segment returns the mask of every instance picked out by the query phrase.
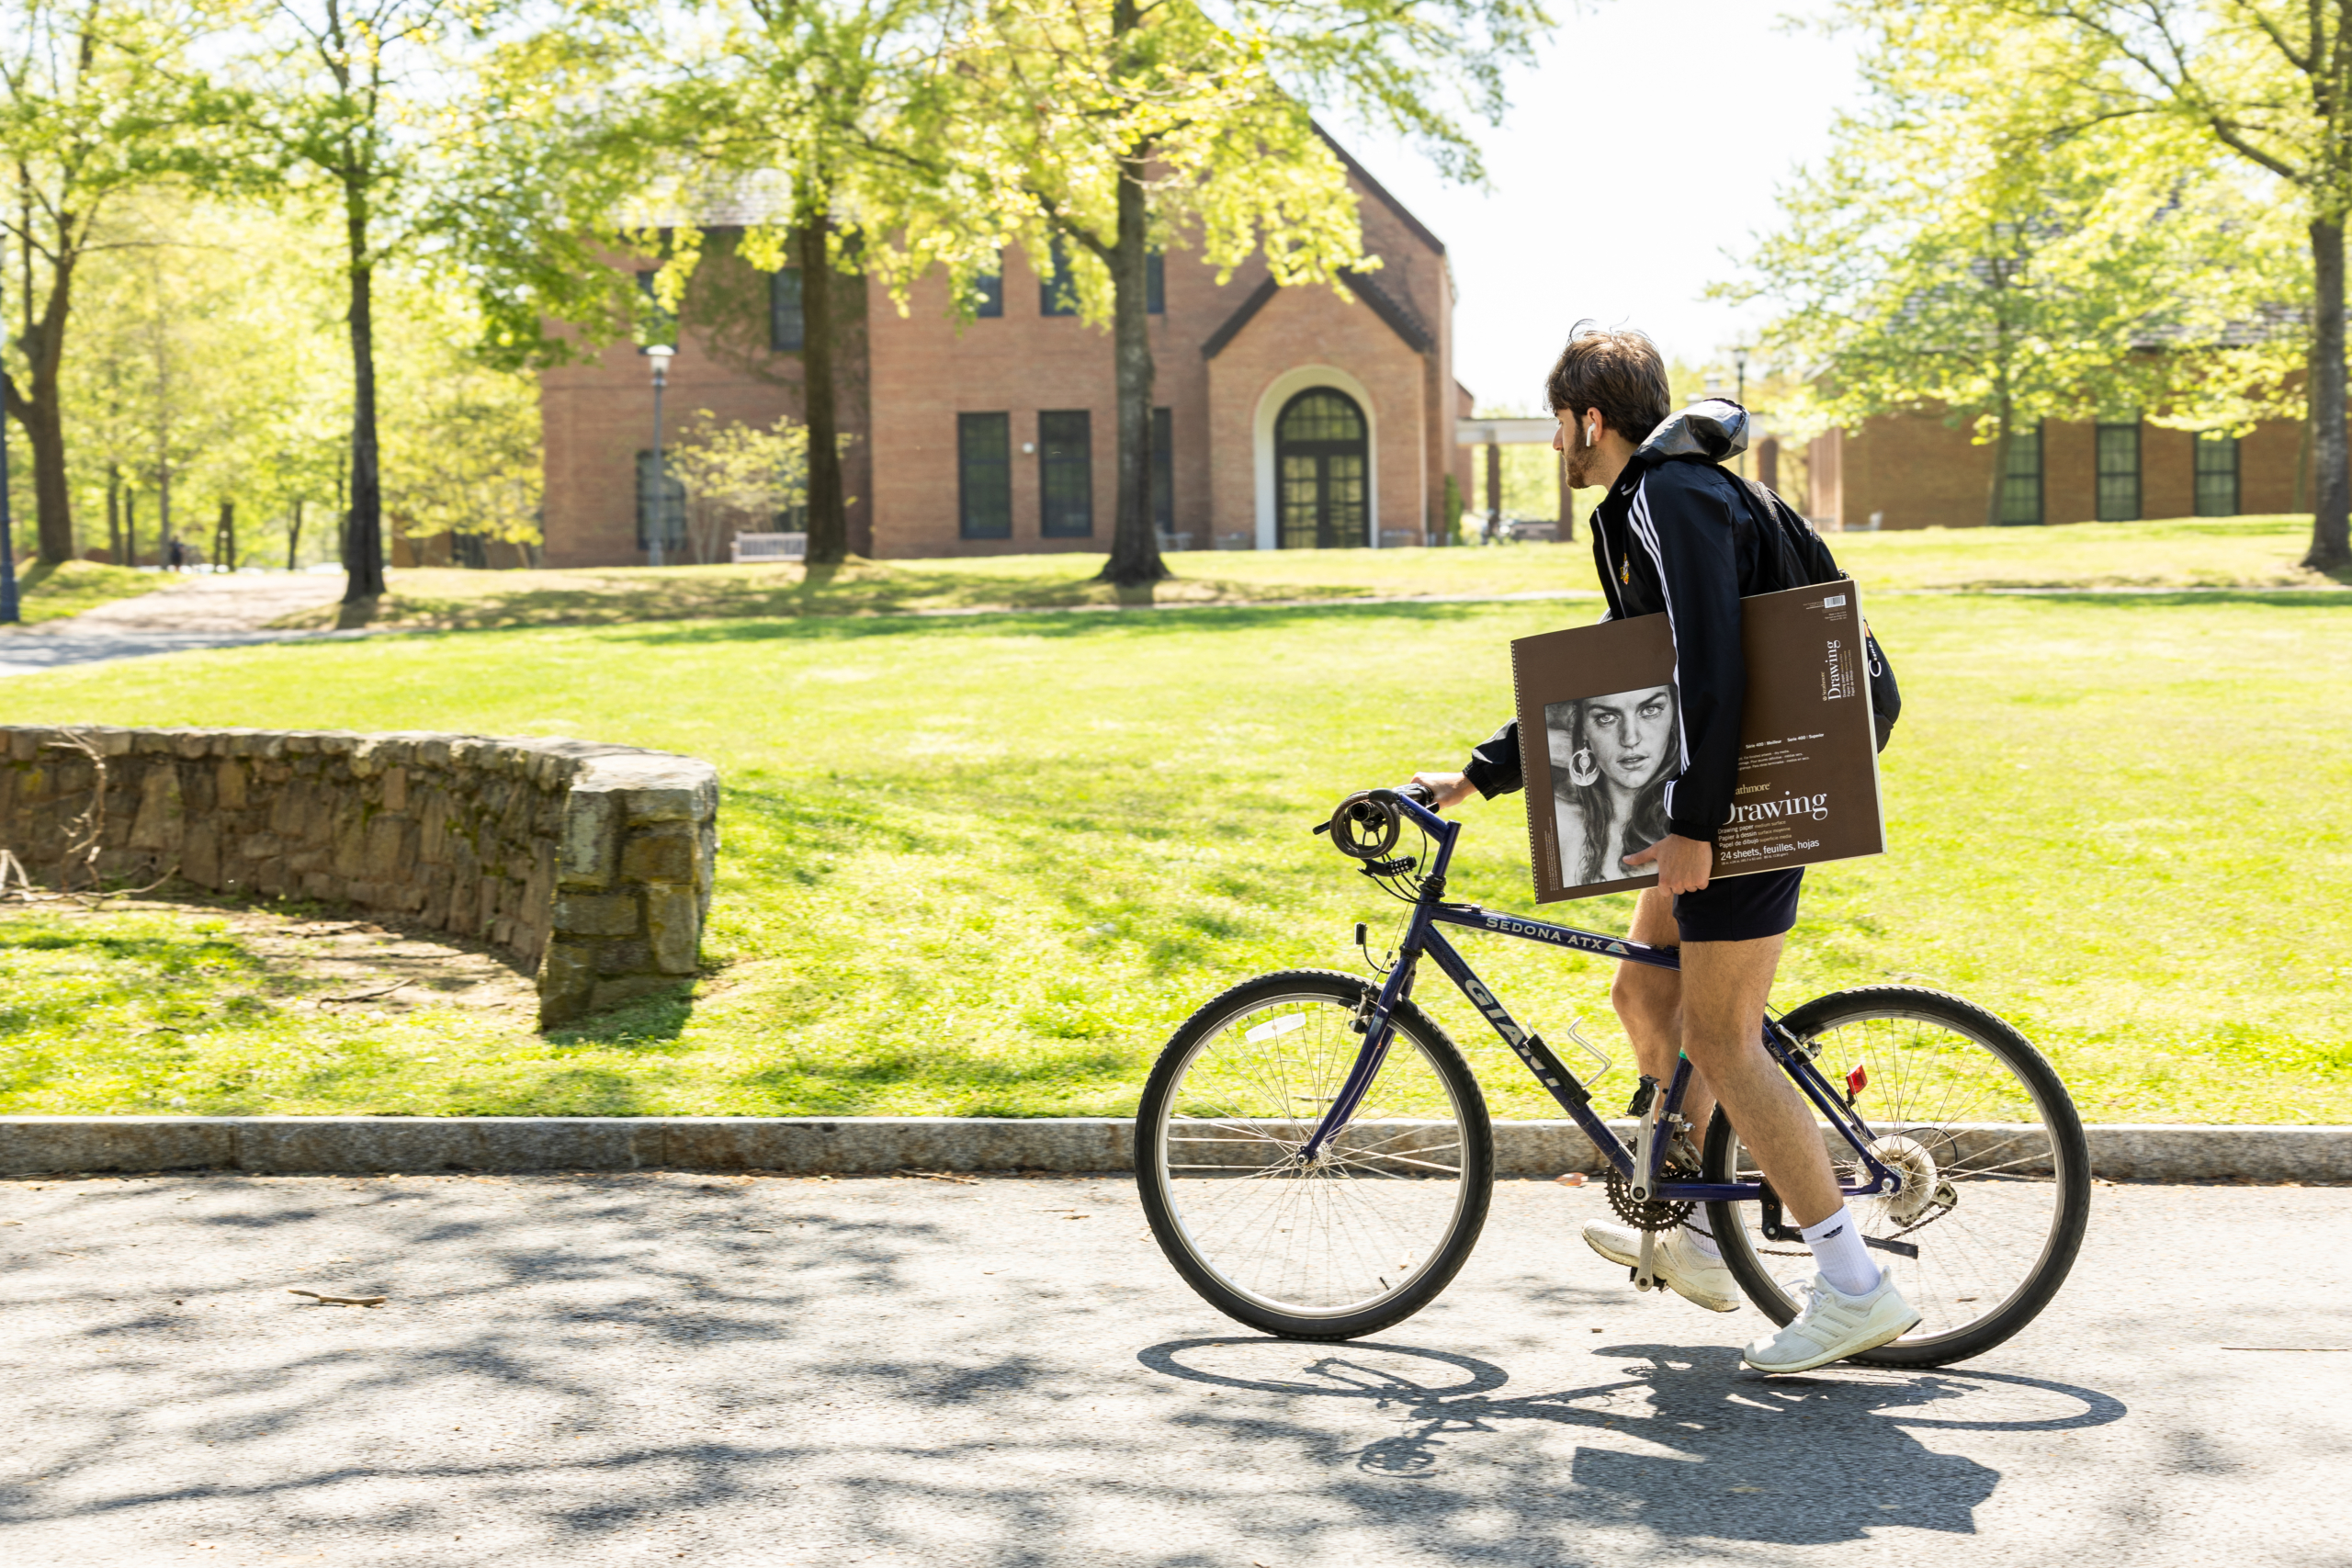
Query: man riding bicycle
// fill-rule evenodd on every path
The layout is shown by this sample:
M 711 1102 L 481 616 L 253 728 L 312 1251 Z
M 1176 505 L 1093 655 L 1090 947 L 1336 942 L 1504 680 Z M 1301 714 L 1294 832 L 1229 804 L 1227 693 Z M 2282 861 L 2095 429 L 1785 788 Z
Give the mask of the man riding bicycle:
M 1812 1249 L 1818 1269 L 1803 1312 L 1785 1327 L 1746 1347 L 1747 1364 L 1770 1373 L 1801 1371 L 1892 1342 L 1919 1322 L 1886 1271 L 1871 1264 L 1855 1218 L 1843 1201 L 1813 1113 L 1762 1046 L 1763 1010 L 1801 890 L 1802 868 L 1713 879 L 1713 838 L 1730 817 L 1745 690 L 1740 599 L 1791 585 L 1764 580 L 1762 564 L 1785 554 L 1765 531 L 1803 525 L 1755 507 L 1717 463 L 1745 448 L 1747 415 L 1736 403 L 1710 400 L 1674 414 L 1666 369 L 1654 345 L 1639 332 L 1602 330 L 1580 323 L 1546 379 L 1547 400 L 1573 487 L 1607 489 L 1589 523 L 1611 620 L 1666 613 L 1676 643 L 1676 765 L 1666 792 L 1667 836 L 1625 862 L 1657 868 L 1658 884 L 1640 894 L 1630 934 L 1634 942 L 1681 948 L 1679 971 L 1623 963 L 1611 996 L 1644 1076 L 1669 1080 L 1679 1053 L 1694 1068 L 1683 1114 L 1702 1129 L 1718 1100 Z M 1737 1310 L 1740 1293 L 1698 1209 L 1658 1241 L 1656 1274 L 1684 1298 L 1719 1313 Z M 1515 719 L 1477 748 L 1463 772 L 1416 774 L 1439 808 L 1522 788 L 1520 736 Z M 1589 1247 L 1614 1263 L 1634 1266 L 1643 1238 L 1633 1226 L 1594 1222 L 1583 1233 Z M 1808 555 L 1826 558 L 1817 540 L 1805 540 Z

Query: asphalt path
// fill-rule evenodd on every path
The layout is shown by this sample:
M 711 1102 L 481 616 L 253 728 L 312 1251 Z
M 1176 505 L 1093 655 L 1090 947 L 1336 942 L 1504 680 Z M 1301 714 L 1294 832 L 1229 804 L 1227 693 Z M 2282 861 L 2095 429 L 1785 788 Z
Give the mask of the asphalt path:
M 199 649 L 368 635 L 364 631 L 272 630 L 269 624 L 286 615 L 334 603 L 341 591 L 341 578 L 318 573 L 243 572 L 177 577 L 158 573 L 156 592 L 106 604 L 74 616 L 30 626 L 0 626 L 0 678 Z
M 2352 1564 L 2352 1353 L 2256 1347 L 2345 1347 L 2352 1189 L 2100 1186 L 2086 1248 L 2065 1292 L 2027 1334 L 1973 1363 L 1916 1374 L 1846 1367 L 1770 1381 L 1739 1370 L 1734 1347 L 1763 1324 L 1633 1292 L 1573 1235 L 1602 1205 L 1597 1190 L 1505 1182 L 1477 1256 L 1436 1306 L 1374 1341 L 1322 1348 L 1253 1337 L 1193 1299 L 1159 1258 L 1125 1179 L 736 1179 L 654 1174 L 608 1178 L 171 1178 L 0 1181 L 0 1562 L 16 1568 L 130 1564 L 886 1564 L 1173 1568 L 1549 1568 L 1583 1563 Z M 381 1307 L 321 1305 L 288 1291 L 389 1298 Z

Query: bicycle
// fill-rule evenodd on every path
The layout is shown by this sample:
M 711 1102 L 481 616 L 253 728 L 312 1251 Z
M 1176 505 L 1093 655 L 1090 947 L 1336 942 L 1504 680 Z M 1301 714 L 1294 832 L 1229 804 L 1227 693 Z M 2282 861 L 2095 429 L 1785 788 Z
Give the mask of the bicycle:
M 1439 928 L 1452 926 L 1666 968 L 1679 967 L 1677 951 L 1445 899 L 1446 874 L 1461 827 L 1428 809 L 1426 793 L 1409 786 L 1352 794 L 1317 830 L 1412 912 L 1381 980 L 1324 969 L 1274 972 L 1236 985 L 1194 1011 L 1159 1055 L 1138 1108 L 1136 1170 L 1153 1235 L 1176 1269 L 1210 1304 L 1244 1324 L 1283 1338 L 1344 1341 L 1388 1327 L 1422 1309 L 1449 1285 L 1476 1244 L 1496 1178 L 1493 1134 L 1483 1094 L 1459 1048 L 1410 996 L 1420 959 L 1430 958 L 1605 1156 L 1611 1206 L 1645 1236 L 1634 1285 L 1664 1289 L 1650 1269 L 1653 1241 L 1703 1203 L 1725 1262 L 1750 1301 L 1778 1325 L 1795 1315 L 1803 1288 L 1775 1282 L 1765 1258 L 1811 1256 L 1719 1107 L 1696 1148 L 1679 1111 L 1691 1072 L 1682 1058 L 1666 1085 L 1643 1075 L 1625 1114 L 1636 1122 L 1629 1141 L 1595 1112 L 1589 1088 L 1611 1064 L 1571 1026 L 1567 1035 L 1590 1070 L 1580 1079 L 1544 1040 L 1521 1028 Z M 1889 1257 L 1920 1325 L 1858 1359 L 1881 1365 L 1937 1366 L 1983 1353 L 2024 1328 L 2064 1284 L 2086 1225 L 2091 1174 L 2083 1126 L 2064 1087 L 2039 1052 L 2010 1025 L 1962 998 L 1910 986 L 1876 986 L 1828 994 L 1766 1020 L 1762 1043 L 1815 1108 L 1867 1247 Z M 1392 854 L 1408 825 L 1422 835 L 1416 855 Z

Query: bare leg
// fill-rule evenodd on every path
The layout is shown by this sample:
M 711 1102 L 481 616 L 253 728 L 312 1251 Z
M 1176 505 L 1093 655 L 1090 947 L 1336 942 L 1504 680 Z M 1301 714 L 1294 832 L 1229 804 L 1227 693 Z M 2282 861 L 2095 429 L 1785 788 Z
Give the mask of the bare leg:
M 1761 1041 L 1763 1010 L 1785 938 L 1777 936 L 1751 941 L 1685 943 L 1681 949 L 1681 1047 L 1724 1105 L 1747 1148 L 1799 1226 L 1814 1225 L 1838 1213 L 1842 1201 L 1812 1109 L 1766 1051 Z
M 1681 977 L 1676 971 L 1622 962 L 1612 987 L 1611 1002 L 1631 1044 L 1640 1072 L 1663 1083 L 1669 1083 L 1682 1048 Z M 1672 913 L 1672 898 L 1652 887 L 1641 893 L 1629 936 L 1645 945 L 1674 946 L 1680 941 Z M 1694 1060 L 1693 1078 L 1686 1091 L 1681 1112 L 1690 1123 L 1694 1145 L 1702 1145 L 1716 1098 Z

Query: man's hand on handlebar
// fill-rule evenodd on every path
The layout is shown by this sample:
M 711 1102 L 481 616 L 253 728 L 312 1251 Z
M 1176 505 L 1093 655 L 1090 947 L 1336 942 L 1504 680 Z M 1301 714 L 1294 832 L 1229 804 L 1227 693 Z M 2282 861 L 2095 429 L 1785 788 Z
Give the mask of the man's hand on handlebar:
M 1410 783 L 1428 791 L 1434 809 L 1443 811 L 1476 794 L 1476 788 L 1463 773 L 1416 773 Z

